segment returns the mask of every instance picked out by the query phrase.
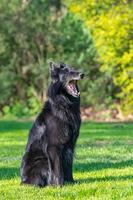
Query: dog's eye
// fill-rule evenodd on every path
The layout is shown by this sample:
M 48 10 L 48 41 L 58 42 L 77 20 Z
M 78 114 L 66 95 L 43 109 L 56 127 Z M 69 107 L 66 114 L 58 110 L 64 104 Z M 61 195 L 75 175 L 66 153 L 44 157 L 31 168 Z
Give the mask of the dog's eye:
M 74 75 L 76 73 L 73 71 L 68 72 L 71 74 L 69 75 Z

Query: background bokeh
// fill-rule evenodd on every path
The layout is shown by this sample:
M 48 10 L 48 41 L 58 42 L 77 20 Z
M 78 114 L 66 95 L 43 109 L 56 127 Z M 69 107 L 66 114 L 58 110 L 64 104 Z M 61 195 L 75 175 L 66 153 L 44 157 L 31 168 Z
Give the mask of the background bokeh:
M 133 116 L 133 4 L 132 0 L 81 0 L 73 1 L 69 0 L 64 1 L 56 0 L 1 0 L 0 3 L 0 115 L 6 117 L 24 117 L 36 115 L 46 99 L 46 91 L 49 81 L 49 75 L 48 60 L 52 58 L 53 61 L 58 62 L 62 61 L 76 68 L 81 69 L 88 74 L 88 78 L 85 79 L 80 83 L 82 114 L 88 116 L 92 113 L 109 110 L 111 112 L 104 112 L 105 118 L 111 113 L 111 117 L 116 119 L 116 115 L 120 113 L 124 116 Z

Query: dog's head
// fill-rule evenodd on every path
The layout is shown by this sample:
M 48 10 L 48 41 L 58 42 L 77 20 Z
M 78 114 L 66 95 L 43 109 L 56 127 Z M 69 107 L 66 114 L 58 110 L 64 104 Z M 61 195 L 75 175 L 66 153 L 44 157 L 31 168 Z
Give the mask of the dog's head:
M 77 81 L 84 78 L 84 74 L 78 71 L 73 69 L 74 68 L 71 68 L 67 65 L 63 63 L 57 64 L 56 64 L 52 62 L 50 62 L 50 68 L 51 78 L 53 83 L 57 82 L 61 82 L 63 87 L 66 91 L 69 94 L 75 97 L 79 97 L 80 93 L 77 85 Z

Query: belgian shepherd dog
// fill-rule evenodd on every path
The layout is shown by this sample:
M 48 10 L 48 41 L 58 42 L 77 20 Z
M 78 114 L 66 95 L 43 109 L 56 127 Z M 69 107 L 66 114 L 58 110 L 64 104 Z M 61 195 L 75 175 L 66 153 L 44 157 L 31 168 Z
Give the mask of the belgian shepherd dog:
M 80 115 L 80 93 L 77 85 L 77 81 L 83 78 L 84 74 L 73 69 L 63 63 L 55 64 L 57 63 L 50 62 L 50 68 L 51 82 L 47 93 L 48 99 L 45 104 L 44 107 L 36 119 L 30 131 L 27 144 L 24 155 L 22 159 L 21 170 L 21 184 L 29 184 L 42 187 L 48 185 L 62 185 L 66 182 L 73 182 L 73 157 L 75 144 L 77 139 L 79 135 L 79 131 L 81 122 Z

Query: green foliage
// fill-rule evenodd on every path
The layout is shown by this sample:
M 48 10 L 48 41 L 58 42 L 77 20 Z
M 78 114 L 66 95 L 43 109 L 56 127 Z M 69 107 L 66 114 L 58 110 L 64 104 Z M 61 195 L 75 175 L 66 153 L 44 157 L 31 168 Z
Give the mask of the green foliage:
M 0 20 L 1 24 L 0 35 L 0 58 L 1 62 L 0 73 L 1 90 L 0 103 L 1 110 L 3 109 L 4 114 L 8 113 L 21 116 L 36 114 L 46 96 L 46 90 L 49 80 L 48 67 L 47 60 L 51 58 L 55 61 L 63 61 L 80 69 L 88 73 L 89 79 L 81 82 L 81 89 L 83 92 L 82 105 L 98 105 L 106 103 L 106 98 L 110 93 L 108 89 L 108 85 L 103 87 L 102 97 L 99 97 L 99 87 L 96 85 L 104 82 L 103 73 L 99 72 L 99 69 L 97 61 L 97 54 L 94 42 L 89 31 L 84 26 L 81 20 L 77 19 L 74 15 L 69 13 L 65 8 L 58 11 L 50 3 L 48 0 L 35 0 L 24 2 L 26 1 L 11 1 L 9 4 L 7 0 L 0 2 Z M 94 101 L 90 98 L 94 97 Z M 7 106 L 10 108 L 7 110 Z
M 31 122 L 9 121 L 1 121 L 0 123 L 0 199 L 3 200 L 41 200 L 45 199 L 49 200 L 53 200 L 57 199 L 62 200 L 81 200 L 85 199 L 87 200 L 91 199 L 100 200 L 98 199 L 107 200 L 131 200 L 133 196 L 132 180 L 133 176 L 132 174 L 133 166 L 132 154 L 133 148 L 132 142 L 133 138 L 133 123 L 83 123 L 81 127 L 81 132 L 76 145 L 76 154 L 74 160 L 74 179 L 76 180 L 74 184 L 66 184 L 62 187 L 58 187 L 52 186 L 44 188 L 25 186 L 20 185 L 20 165 L 26 144 L 28 131 L 31 126 Z
M 95 0 L 73 1 L 64 1 L 65 5 L 69 6 L 69 10 L 59 1 L 38 0 L 26 1 L 18 1 L 14 0 L 10 2 L 2 0 L 0 3 L 0 22 L 1 26 L 0 33 L 0 89 L 1 93 L 0 98 L 0 111 L 7 115 L 15 115 L 23 116 L 36 114 L 39 109 L 46 98 L 46 91 L 49 81 L 49 73 L 47 61 L 52 58 L 55 61 L 63 61 L 87 73 L 88 78 L 80 82 L 81 94 L 81 102 L 82 106 L 92 106 L 96 108 L 102 108 L 106 106 L 110 106 L 114 100 L 120 101 L 121 107 L 125 113 L 133 113 L 133 62 L 132 24 L 133 18 L 131 2 L 126 0 L 120 1 L 110 0 L 93 1 Z
M 96 75 L 94 78 L 87 80 L 87 79 L 82 83 L 81 91 L 82 99 L 84 99 L 80 102 L 83 103 L 80 105 L 85 106 L 92 106 L 96 109 L 104 109 L 106 105 L 106 107 L 111 105 L 113 101 L 113 98 L 111 94 L 113 93 L 113 87 L 112 80 L 103 73 L 99 74 L 100 75 Z M 88 82 L 89 80 L 89 84 Z
M 31 117 L 36 114 L 40 110 L 42 105 L 41 104 L 41 103 L 36 96 L 32 95 L 34 94 L 33 91 L 34 89 L 33 88 L 29 88 L 29 92 L 27 97 L 27 101 L 26 102 L 22 101 L 23 100 L 13 102 L 13 105 L 7 106 L 9 105 L 4 106 L 2 110 L 3 111 L 3 115 L 7 117 L 5 118 L 10 118 L 15 116 L 18 117 L 22 117 L 20 118 L 24 117 L 31 116 Z
M 100 0 L 102 1 L 89 0 L 79 1 L 70 3 L 70 10 L 78 15 L 85 22 L 86 26 L 90 28 L 95 40 L 96 47 L 98 51 L 99 57 L 100 62 L 102 63 L 101 67 L 101 71 L 105 72 L 111 76 L 115 85 L 118 89 L 116 93 L 115 92 L 115 97 L 120 98 L 121 107 L 125 113 L 133 113 L 133 42 L 132 38 L 133 32 L 133 28 L 132 24 L 133 20 L 133 6 L 132 1 L 124 0 L 120 1 L 110 0 Z

